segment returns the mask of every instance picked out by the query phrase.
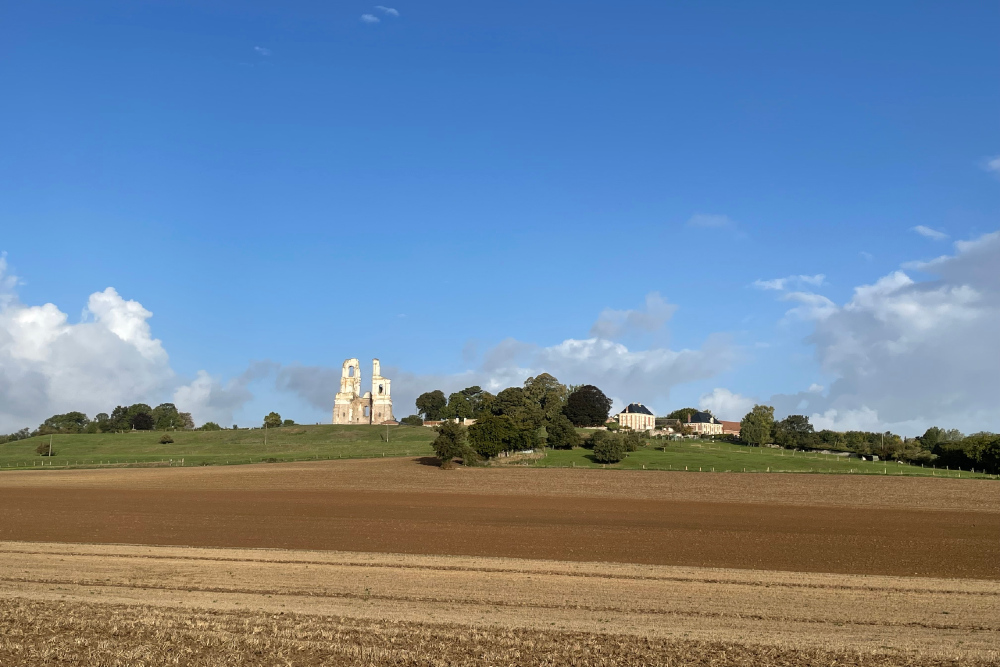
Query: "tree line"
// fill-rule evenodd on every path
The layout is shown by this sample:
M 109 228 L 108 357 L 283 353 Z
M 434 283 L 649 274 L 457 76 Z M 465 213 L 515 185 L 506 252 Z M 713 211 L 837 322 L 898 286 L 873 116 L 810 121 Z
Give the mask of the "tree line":
M 914 464 L 934 465 L 940 467 L 981 470 L 993 474 L 1000 474 L 1000 435 L 987 432 L 965 435 L 956 429 L 947 430 L 932 426 L 920 437 L 906 438 L 888 431 L 884 432 L 815 430 L 808 417 L 801 415 L 790 415 L 781 420 L 774 420 L 774 407 L 756 404 L 741 422 L 740 440 L 751 446 L 776 445 L 784 448 L 813 450 L 822 449 L 851 452 L 863 456 L 875 455 L 884 460 L 898 460 Z
M 437 437 L 432 444 L 439 459 L 447 468 L 455 457 L 471 464 L 510 452 L 529 450 L 543 447 L 570 448 L 582 445 L 583 441 L 575 427 L 604 426 L 613 402 L 600 389 L 592 385 L 566 386 L 547 372 L 527 379 L 522 387 L 507 388 L 494 395 L 478 386 L 469 387 L 446 397 L 442 391 L 436 390 L 421 394 L 416 400 L 417 414 L 403 419 L 402 423 L 418 425 L 425 421 L 448 420 L 437 427 Z M 476 419 L 475 423 L 468 427 L 451 420 Z M 616 444 L 621 436 L 615 435 L 612 439 Z

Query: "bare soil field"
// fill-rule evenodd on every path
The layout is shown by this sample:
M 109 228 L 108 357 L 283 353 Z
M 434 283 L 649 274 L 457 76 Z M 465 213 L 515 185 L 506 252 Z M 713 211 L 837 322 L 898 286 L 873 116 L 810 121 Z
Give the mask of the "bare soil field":
M 897 665 L 998 664 L 996 637 L 1000 631 L 1000 582 L 839 575 L 488 558 L 355 553 L 55 544 L 5 542 L 0 547 L 0 664 L 299 664 L 482 664 Z
M 216 468 L 10 473 L 0 478 L 0 540 L 272 548 L 532 558 L 857 574 L 1000 579 L 1000 500 L 992 481 L 956 480 L 664 473 L 660 472 L 487 469 L 443 471 L 412 460 L 390 459 Z
M 383 459 L 228 467 L 11 472 L 0 478 L 0 664 L 369 665 L 1000 665 L 1000 495 L 990 481 L 846 476 L 697 474 L 607 470 L 469 469 L 442 471 L 417 459 Z

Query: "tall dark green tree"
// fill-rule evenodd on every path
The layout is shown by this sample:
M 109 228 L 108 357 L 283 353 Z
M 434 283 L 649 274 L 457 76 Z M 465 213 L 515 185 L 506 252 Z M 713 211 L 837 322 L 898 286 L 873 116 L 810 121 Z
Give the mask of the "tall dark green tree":
M 279 413 L 273 411 L 266 415 L 263 421 L 263 425 L 269 429 L 273 428 L 277 428 L 282 426 L 283 421 Z
M 772 437 L 773 443 L 785 448 L 810 447 L 819 440 L 814 437 L 814 429 L 805 415 L 790 415 L 784 419 L 774 423 Z
M 437 436 L 432 443 L 433 448 L 442 468 L 452 468 L 454 458 L 462 457 L 467 464 L 474 462 L 475 452 L 469 447 L 466 427 L 451 421 L 446 421 L 436 427 Z
M 745 415 L 741 422 L 740 439 L 753 446 L 762 446 L 770 443 L 774 419 L 774 408 L 770 406 L 756 405 L 751 411 Z
M 555 415 L 561 413 L 568 397 L 567 387 L 559 382 L 555 377 L 547 373 L 543 373 L 537 376 L 528 378 L 524 384 L 524 394 L 526 398 L 538 406 L 542 419 L 546 422 L 550 421 Z
M 600 389 L 593 385 L 582 385 L 569 394 L 563 412 L 574 426 L 587 427 L 602 426 L 607 420 L 613 401 L 605 395 Z
M 487 414 L 477 420 L 468 430 L 468 435 L 471 446 L 481 457 L 487 458 L 497 457 L 501 452 L 513 451 L 518 444 L 517 431 L 511 419 L 505 416 Z
M 546 445 L 549 447 L 563 449 L 569 449 L 580 446 L 583 440 L 569 419 L 563 413 L 558 413 L 546 424 Z
M 447 406 L 447 401 L 444 393 L 440 390 L 434 390 L 429 392 L 426 392 L 417 397 L 416 402 L 417 413 L 423 415 L 425 420 L 438 420 L 442 418 L 443 409 Z

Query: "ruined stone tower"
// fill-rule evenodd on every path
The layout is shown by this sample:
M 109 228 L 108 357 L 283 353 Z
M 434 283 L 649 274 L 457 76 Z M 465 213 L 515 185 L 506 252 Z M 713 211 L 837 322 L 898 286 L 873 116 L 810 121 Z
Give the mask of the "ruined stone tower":
M 340 391 L 336 394 L 333 415 L 333 424 L 379 424 L 393 419 L 390 389 L 390 380 L 381 376 L 379 359 L 373 359 L 372 389 L 361 394 L 361 368 L 357 358 L 346 359 L 342 368 Z

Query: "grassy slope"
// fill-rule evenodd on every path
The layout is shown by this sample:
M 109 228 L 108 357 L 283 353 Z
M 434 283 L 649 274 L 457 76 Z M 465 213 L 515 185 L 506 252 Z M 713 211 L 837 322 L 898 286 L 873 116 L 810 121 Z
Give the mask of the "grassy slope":
M 631 453 L 622 463 L 606 466 L 610 468 L 675 470 L 730 472 L 788 472 L 852 473 L 963 477 L 986 477 L 978 473 L 937 470 L 892 462 L 869 462 L 815 453 L 796 452 L 766 448 L 755 448 L 719 442 L 703 442 L 686 440 L 678 442 L 654 441 L 652 445 Z M 592 459 L 592 451 L 585 449 L 568 450 L 548 450 L 545 457 L 535 462 L 538 467 L 601 467 Z
M 268 430 L 266 447 L 264 443 L 264 431 L 259 429 L 250 430 L 203 432 L 198 431 L 172 432 L 173 444 L 159 444 L 163 432 L 138 432 L 118 434 L 54 435 L 53 440 L 53 458 L 39 456 L 34 452 L 39 443 L 48 443 L 48 435 L 0 445 L 0 469 L 8 469 L 42 464 L 55 466 L 135 462 L 144 463 L 184 459 L 184 465 L 243 463 L 269 458 L 282 460 L 316 458 L 353 458 L 387 456 L 432 455 L 430 444 L 436 433 L 430 428 L 398 426 L 388 428 L 388 444 L 386 427 L 315 425 L 285 427 Z
M 266 447 L 262 430 L 170 432 L 173 444 L 159 444 L 163 432 L 139 432 L 119 434 L 56 435 L 53 439 L 54 457 L 41 457 L 34 452 L 38 444 L 48 442 L 47 436 L 0 445 L 0 470 L 37 467 L 83 466 L 184 460 L 184 465 L 249 463 L 271 458 L 281 460 L 355 458 L 389 456 L 433 456 L 430 444 L 436 433 L 430 428 L 401 426 L 389 427 L 387 444 L 385 427 L 314 425 L 285 427 L 268 431 Z M 623 462 L 606 467 L 632 469 L 673 470 L 732 472 L 805 472 L 970 477 L 983 475 L 882 462 L 866 462 L 819 454 L 686 440 L 681 442 L 654 441 L 655 445 L 631 453 Z M 544 458 L 533 463 L 540 467 L 600 467 L 588 449 L 548 450 Z

